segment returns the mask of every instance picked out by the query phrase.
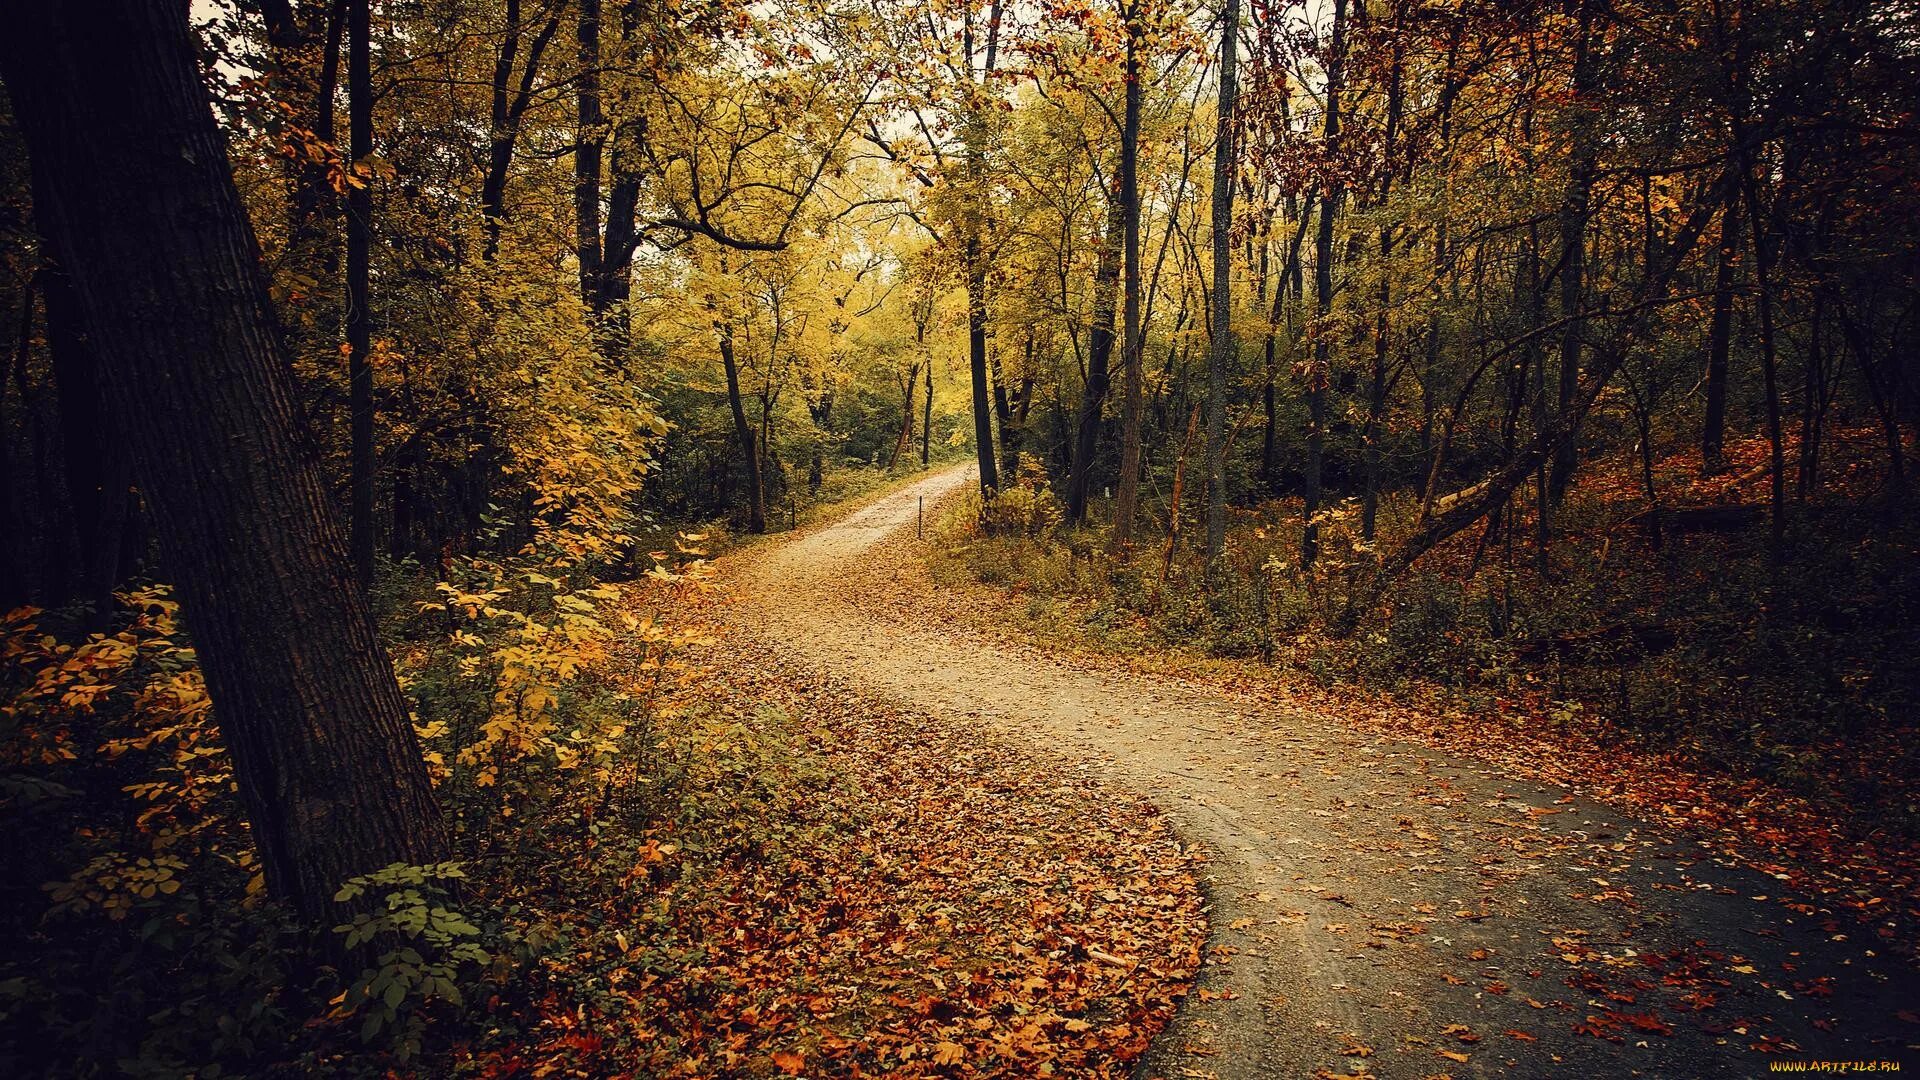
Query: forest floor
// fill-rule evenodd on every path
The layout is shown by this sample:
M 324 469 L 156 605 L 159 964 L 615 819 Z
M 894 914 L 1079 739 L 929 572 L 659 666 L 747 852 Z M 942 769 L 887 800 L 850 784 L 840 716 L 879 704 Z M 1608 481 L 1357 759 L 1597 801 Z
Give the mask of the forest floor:
M 1920 1062 L 1920 979 L 1896 949 L 1787 887 L 1793 872 L 1764 873 L 1736 860 L 1698 831 L 1643 821 L 1513 763 L 1508 745 L 1465 746 L 1473 758 L 1384 734 L 1371 718 L 1295 704 L 1240 683 L 1132 670 L 1120 659 L 1039 647 L 993 618 L 1005 590 L 955 590 L 933 583 L 914 523 L 970 484 L 970 469 L 956 466 L 880 498 L 841 520 L 720 560 L 720 580 L 732 590 L 728 616 L 746 662 L 791 664 L 827 674 L 849 692 L 892 703 L 946 729 L 985 726 L 1067 781 L 1094 780 L 1152 799 L 1205 851 L 1212 937 L 1197 986 L 1146 1058 L 1146 1074 L 1164 1077 L 1756 1076 L 1804 1062 Z

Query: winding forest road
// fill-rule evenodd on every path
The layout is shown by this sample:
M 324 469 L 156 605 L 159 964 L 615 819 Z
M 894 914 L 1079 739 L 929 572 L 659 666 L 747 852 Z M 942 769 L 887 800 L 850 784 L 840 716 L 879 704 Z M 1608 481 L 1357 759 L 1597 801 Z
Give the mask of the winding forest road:
M 1141 677 L 1079 658 L 1069 662 L 993 635 L 918 621 L 897 593 L 922 555 L 913 533 L 920 497 L 930 509 L 971 482 L 970 468 L 942 470 L 835 523 L 721 560 L 722 579 L 738 591 L 739 629 L 766 635 L 878 696 L 931 714 L 979 717 L 1030 752 L 1148 794 L 1207 852 L 1213 960 L 1144 1068 L 1158 1077 L 1743 1077 L 1765 1075 L 1776 1061 L 1920 1062 L 1920 982 L 1854 926 L 1788 908 L 1774 879 L 1718 862 L 1706 849 L 1557 788 L 1502 777 L 1489 767 L 1199 684 Z M 881 605 L 858 602 L 870 585 L 891 582 L 896 599 Z

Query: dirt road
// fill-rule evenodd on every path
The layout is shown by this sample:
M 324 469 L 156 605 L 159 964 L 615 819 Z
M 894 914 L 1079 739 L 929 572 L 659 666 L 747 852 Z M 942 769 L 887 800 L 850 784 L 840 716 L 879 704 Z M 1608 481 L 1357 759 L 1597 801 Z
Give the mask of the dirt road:
M 1359 732 L 1332 718 L 1276 709 L 1226 692 L 1052 658 L 988 634 L 940 628 L 854 600 L 879 581 L 910 579 L 915 514 L 971 483 L 969 469 L 949 469 L 797 539 L 754 547 L 723 561 L 721 574 L 738 590 L 740 631 L 773 636 L 807 659 L 932 715 L 980 717 L 1036 755 L 1151 794 L 1190 840 L 1209 849 L 1215 962 L 1147 1062 L 1147 1074 L 1169 1077 L 1533 1077 L 1740 1077 L 1766 1075 L 1774 1062 L 1899 1062 L 1920 1069 L 1919 985 L 1903 963 L 1877 955 L 1853 927 L 1783 904 L 1778 881 L 1718 862 L 1698 844 L 1651 829 L 1565 791 L 1501 777 L 1486 766 Z

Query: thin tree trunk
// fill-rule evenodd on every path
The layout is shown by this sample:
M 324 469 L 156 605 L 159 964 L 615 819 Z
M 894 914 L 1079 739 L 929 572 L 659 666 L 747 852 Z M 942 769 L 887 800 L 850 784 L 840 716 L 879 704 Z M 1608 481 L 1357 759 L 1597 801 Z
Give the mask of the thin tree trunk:
M 605 122 L 601 99 L 600 62 L 601 0 L 579 0 L 576 35 L 579 72 L 576 83 L 576 126 L 574 156 L 575 184 L 576 250 L 581 296 L 594 316 L 602 315 L 606 299 L 602 285 L 603 259 L 601 208 L 601 178 L 605 140 Z
M 724 320 L 716 325 L 719 351 L 723 362 L 729 403 L 737 440 L 743 456 L 749 491 L 748 532 L 756 534 L 764 533 L 767 527 L 765 490 L 762 478 L 762 462 L 758 438 L 745 412 L 731 328 Z
M 40 273 L 50 360 L 54 375 L 61 450 L 77 548 L 72 553 L 72 595 L 92 607 L 96 621 L 110 612 L 121 565 L 123 534 L 132 500 L 129 490 L 130 479 L 123 449 L 102 433 L 111 430 L 105 409 L 99 363 L 88 340 L 79 303 L 69 278 L 59 266 L 48 264 Z M 31 325 L 22 323 L 23 334 Z
M 1090 495 L 1092 470 L 1104 404 L 1111 389 L 1110 363 L 1115 339 L 1115 316 L 1121 257 L 1120 236 L 1125 216 L 1118 194 L 1109 199 L 1106 225 L 1098 240 L 1094 278 L 1088 361 L 1081 404 L 1070 457 L 1066 521 L 1076 525 L 1084 520 Z
M 506 31 L 494 66 L 490 103 L 490 131 L 488 163 L 483 179 L 480 205 L 485 225 L 484 259 L 491 261 L 497 253 L 506 216 L 505 189 L 525 110 L 529 106 L 542 56 L 559 25 L 564 7 L 564 0 L 550 0 L 542 12 L 546 19 L 529 43 L 516 88 L 513 78 L 523 31 L 520 0 L 506 0 Z
M 1387 265 L 1395 244 L 1391 223 L 1381 225 L 1378 236 L 1379 274 L 1373 348 L 1366 417 L 1363 429 L 1364 481 L 1361 534 L 1363 542 L 1371 545 L 1375 536 L 1382 456 L 1380 444 L 1388 387 L 1391 283 Z M 1378 199 L 1384 212 L 1390 197 L 1396 166 L 1397 137 L 1403 106 L 1403 71 L 1400 38 L 1394 37 L 1384 130 L 1383 150 L 1385 161 Z
M 921 461 L 923 469 L 930 466 L 930 448 L 931 420 L 934 394 L 933 377 L 934 372 L 931 358 L 928 359 L 923 404 L 923 418 L 921 430 Z
M 890 472 L 895 468 L 899 458 L 911 441 L 914 427 L 914 409 L 917 384 L 922 364 L 917 362 L 911 367 L 904 389 L 902 418 L 900 434 L 889 455 L 887 468 Z
M 1236 68 L 1239 0 L 1226 0 L 1220 40 L 1219 95 L 1211 212 L 1213 272 L 1212 335 L 1209 349 L 1206 448 L 1208 484 L 1205 541 L 1205 554 L 1211 560 L 1222 553 L 1225 534 L 1225 420 L 1227 409 L 1227 369 L 1234 352 L 1231 312 L 1231 240 L 1236 154 L 1233 123 L 1237 97 Z
M 975 187 L 964 250 L 969 336 L 969 361 L 977 462 L 983 507 L 1000 488 L 994 452 L 987 366 L 987 287 L 983 248 L 987 206 L 984 192 L 978 189 L 985 183 L 984 114 L 970 118 L 967 130 L 967 172 Z M 983 80 L 990 79 L 995 69 L 1002 0 L 994 0 L 989 10 L 988 38 L 986 43 Z M 970 24 L 965 52 L 970 76 L 973 60 Z
M 1169 511 L 1166 541 L 1159 578 L 1159 587 L 1164 589 L 1176 551 L 1181 530 L 1181 511 L 1184 493 L 1185 465 L 1200 422 L 1201 407 L 1197 402 L 1190 411 L 1184 437 L 1177 451 L 1169 499 Z
M 1141 57 L 1143 32 L 1140 24 L 1140 0 L 1132 0 L 1125 8 L 1126 47 L 1123 131 L 1120 152 L 1120 201 L 1123 209 L 1122 228 L 1124 255 L 1122 448 L 1110 544 L 1113 550 L 1121 550 L 1130 542 L 1134 518 L 1137 512 L 1141 468 L 1143 401 L 1140 247 L 1141 212 L 1138 177 L 1139 144 L 1143 87 Z
M 1317 519 L 1322 498 L 1322 468 L 1330 364 L 1329 349 L 1330 328 L 1326 324 L 1333 308 L 1332 262 L 1336 219 L 1343 192 L 1339 179 L 1331 179 L 1323 197 L 1316 241 L 1316 317 L 1319 324 L 1314 332 L 1313 361 L 1306 378 L 1309 419 L 1303 501 L 1302 566 L 1311 567 L 1319 551 L 1319 529 Z M 1325 98 L 1324 134 L 1329 153 L 1337 153 L 1341 124 L 1341 95 L 1345 56 L 1347 0 L 1334 0 L 1331 44 Z
M 1818 488 L 1819 449 L 1823 431 L 1825 411 L 1830 401 L 1823 336 L 1824 322 L 1824 298 L 1816 293 L 1813 300 L 1809 323 L 1809 334 L 1803 376 L 1803 395 L 1797 477 L 1797 498 L 1803 503 L 1812 499 Z
M 358 582 L 363 589 L 371 588 L 374 568 L 374 412 L 370 345 L 371 341 L 370 272 L 372 105 L 369 0 L 349 0 L 348 69 L 350 156 L 359 180 L 348 191 L 347 240 L 347 309 L 346 330 L 349 358 L 350 468 L 349 549 Z
M 42 190 L 34 215 L 53 257 L 72 278 L 116 432 L 124 432 L 170 575 L 175 579 L 269 889 L 313 921 L 329 924 L 334 892 L 349 877 L 395 862 L 426 863 L 444 857 L 445 838 L 419 747 L 363 592 L 355 586 L 333 507 L 298 434 L 289 359 L 279 341 L 257 247 L 208 99 L 184 6 L 127 0 L 32 4 L 12 11 L 0 39 L 0 66 Z
M 1734 278 L 1738 255 L 1742 217 L 1739 207 L 1740 192 L 1736 190 L 1728 199 L 1723 211 L 1718 245 L 1708 344 L 1708 360 L 1705 379 L 1705 405 L 1701 438 L 1701 465 L 1703 473 L 1714 473 L 1724 468 L 1724 435 L 1732 328 Z
M 0 371 L 0 611 L 10 611 L 30 600 L 31 576 L 28 570 L 28 530 L 15 500 L 13 488 L 14 470 L 7 434 L 12 427 L 5 410 L 7 372 Z M 24 372 L 31 344 L 35 307 L 35 279 L 29 278 L 22 292 L 21 308 L 12 349 L 12 367 L 15 372 Z M 23 430 L 28 421 L 25 389 L 22 385 L 22 411 L 20 420 Z
M 1564 414 L 1578 389 L 1582 350 L 1585 253 L 1592 188 L 1597 168 L 1597 118 L 1591 98 L 1597 82 L 1592 44 L 1592 3 L 1588 0 L 1568 0 L 1576 25 L 1572 82 L 1574 117 L 1569 181 L 1558 215 L 1561 250 L 1560 287 L 1560 315 L 1566 322 L 1561 341 L 1556 408 Z M 1554 452 L 1549 473 L 1549 504 L 1558 506 L 1577 466 L 1578 437 L 1563 441 Z
M 990 500 L 999 489 L 1000 483 L 997 471 L 992 432 L 992 412 L 989 400 L 986 333 L 987 327 L 985 267 L 982 262 L 981 243 L 977 234 L 969 237 L 966 243 L 969 362 L 972 390 L 972 403 L 979 483 L 983 499 Z
M 1771 273 L 1774 238 L 1765 220 L 1753 168 L 1746 165 L 1744 180 L 1748 213 L 1751 220 L 1758 310 L 1761 330 L 1761 355 L 1766 404 L 1766 430 L 1769 443 L 1770 495 L 1770 561 L 1777 566 L 1784 558 L 1785 470 L 1781 406 L 1779 393 Z
M 1301 201 L 1294 234 L 1288 244 L 1271 303 L 1264 343 L 1266 382 L 1263 392 L 1265 419 L 1262 448 L 1262 466 L 1266 495 L 1278 495 L 1278 475 L 1276 458 L 1277 424 L 1276 380 L 1277 376 L 1276 333 L 1283 314 L 1287 315 L 1289 350 L 1297 344 L 1295 314 L 1303 287 L 1301 259 L 1314 202 L 1310 195 Z M 1294 299 L 1294 307 L 1286 305 L 1289 298 Z

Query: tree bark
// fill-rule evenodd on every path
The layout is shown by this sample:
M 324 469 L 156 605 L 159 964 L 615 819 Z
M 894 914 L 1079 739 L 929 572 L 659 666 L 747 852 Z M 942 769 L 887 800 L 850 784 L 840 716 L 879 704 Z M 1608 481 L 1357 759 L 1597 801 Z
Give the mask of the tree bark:
M 1227 401 L 1227 369 L 1234 352 L 1231 312 L 1231 240 L 1236 154 L 1233 120 L 1237 97 L 1236 67 L 1239 0 L 1226 0 L 1220 40 L 1220 66 L 1211 214 L 1213 273 L 1212 333 L 1208 361 L 1208 398 L 1206 418 L 1206 457 L 1208 484 L 1204 551 L 1210 560 L 1222 553 L 1225 533 L 1225 444 Z
M 1092 300 L 1093 306 L 1086 377 L 1070 459 L 1066 521 L 1075 526 L 1084 520 L 1090 493 L 1093 460 L 1097 451 L 1099 429 L 1104 405 L 1111 388 L 1110 366 L 1115 336 L 1116 297 L 1120 273 L 1120 237 L 1124 210 L 1117 194 L 1109 200 L 1107 220 L 1097 248 Z
M 1132 0 L 1125 9 L 1126 33 L 1124 108 L 1120 163 L 1120 194 L 1124 256 L 1122 445 L 1110 547 L 1118 552 L 1129 543 L 1137 510 L 1141 474 L 1143 395 L 1140 250 L 1141 215 L 1138 176 L 1139 139 L 1141 123 L 1142 87 L 1140 0 Z
M 1785 473 L 1782 415 L 1778 375 L 1771 271 L 1774 239 L 1763 212 L 1758 180 L 1753 175 L 1753 167 L 1745 166 L 1743 178 L 1747 207 L 1751 220 L 1758 310 L 1761 330 L 1761 353 L 1766 412 L 1766 432 L 1769 444 L 1770 520 L 1769 559 L 1777 567 L 1784 557 Z
M 184 6 L 128 0 L 67 0 L 14 7 L 0 27 L 0 67 L 44 192 L 34 216 L 52 256 L 71 277 L 117 433 L 124 432 L 170 576 L 176 581 L 270 891 L 314 921 L 326 921 L 344 879 L 393 862 L 425 863 L 445 855 L 445 835 L 406 707 L 378 639 L 364 593 L 355 586 L 336 516 L 297 428 L 294 394 L 252 231 L 210 108 Z
M 764 533 L 767 527 L 765 490 L 762 478 L 762 462 L 758 438 L 745 412 L 732 336 L 731 327 L 721 321 L 716 327 L 727 387 L 728 398 L 737 440 L 743 456 L 749 491 L 748 531 L 757 534 Z
M 894 470 L 901 455 L 911 442 L 914 426 L 915 399 L 921 364 L 917 362 L 911 367 L 904 387 L 902 419 L 900 433 L 889 455 L 887 466 L 888 471 Z
M 1382 458 L 1380 443 L 1389 385 L 1390 317 L 1391 283 L 1387 265 L 1394 247 L 1394 232 L 1391 223 L 1383 224 L 1378 232 L 1379 280 L 1377 289 L 1373 349 L 1366 415 L 1363 431 L 1364 475 L 1361 532 L 1363 543 L 1371 544 L 1375 538 Z M 1395 167 L 1396 142 L 1403 108 L 1403 53 L 1396 27 L 1389 80 L 1383 143 L 1384 164 L 1378 198 L 1383 211 L 1391 195 Z
M 923 469 L 930 465 L 930 447 L 931 421 L 934 393 L 932 359 L 928 358 L 923 403 L 923 419 L 921 431 L 921 460 Z
M 574 196 L 577 265 L 582 299 L 594 316 L 602 315 L 604 302 L 602 281 L 603 261 L 601 210 L 601 178 L 605 138 L 599 69 L 600 59 L 601 0 L 581 0 L 575 28 L 579 71 L 576 84 L 576 124 L 574 158 Z
M 987 361 L 987 325 L 985 269 L 982 261 L 981 242 L 977 232 L 966 241 L 966 286 L 968 310 L 969 369 L 971 378 L 973 415 L 979 483 L 983 499 L 990 500 L 1000 487 L 994 451 L 991 406 L 989 400 Z
M 1586 236 L 1591 209 L 1591 195 L 1597 168 L 1597 119 L 1592 98 L 1597 82 L 1592 37 L 1592 5 L 1590 0 L 1569 0 L 1576 27 L 1572 82 L 1573 133 L 1568 186 L 1557 214 L 1561 245 L 1560 314 L 1565 323 L 1561 344 L 1556 407 L 1564 414 L 1577 391 L 1582 353 L 1583 320 L 1579 317 L 1584 304 Z M 1551 505 L 1558 506 L 1577 466 L 1577 438 L 1569 438 L 1557 446 L 1550 465 L 1548 491 Z
M 490 99 L 490 136 L 487 168 L 483 178 L 480 205 L 485 225 L 484 259 L 491 261 L 497 253 L 506 216 L 505 190 L 523 116 L 530 103 L 542 56 L 560 23 L 565 0 L 552 0 L 541 10 L 545 21 L 532 37 L 516 88 L 513 78 L 523 32 L 520 0 L 506 0 L 505 34 L 495 60 Z
M 1338 179 L 1331 179 L 1320 201 L 1321 209 L 1315 248 L 1316 326 L 1314 335 L 1312 364 L 1306 378 L 1309 419 L 1303 498 L 1302 566 L 1310 567 L 1318 556 L 1319 542 L 1318 516 L 1322 497 L 1322 472 L 1330 363 L 1328 318 L 1332 312 L 1333 294 L 1332 267 L 1335 226 L 1344 189 Z M 1345 56 L 1347 0 L 1334 0 L 1330 52 L 1327 63 L 1324 134 L 1329 155 L 1338 149 L 1341 125 L 1340 103 Z
M 1742 217 L 1739 205 L 1740 192 L 1736 189 L 1723 207 L 1717 255 L 1709 334 L 1707 368 L 1705 378 L 1705 406 L 1701 438 L 1701 464 L 1703 473 L 1714 473 L 1724 468 L 1724 434 L 1731 342 L 1734 276 L 1738 255 Z
M 369 0 L 350 0 L 348 33 L 348 73 L 350 154 L 358 182 L 349 189 L 347 223 L 347 299 L 346 330 L 349 358 L 350 463 L 349 549 L 357 580 L 363 590 L 372 586 L 375 553 L 374 510 L 374 412 L 370 346 L 371 335 L 370 270 L 372 107 Z
M 44 298 L 47 338 L 55 385 L 61 448 L 77 546 L 73 554 L 72 597 L 91 605 L 96 622 L 113 609 L 113 591 L 121 576 L 124 533 L 133 501 L 124 449 L 102 434 L 112 429 L 106 413 L 99 364 L 84 328 L 80 306 L 71 282 L 59 265 L 47 264 L 39 277 Z M 50 595 L 47 599 L 54 604 L 65 600 Z
M 967 174 L 973 186 L 964 252 L 968 320 L 969 362 L 977 462 L 983 506 L 1000 488 L 993 445 L 987 350 L 987 289 L 983 245 L 988 203 L 985 188 L 985 111 L 969 119 L 966 138 Z M 990 79 L 995 69 L 1002 0 L 993 0 L 989 10 L 988 38 L 985 46 L 983 82 Z M 966 55 L 970 77 L 973 60 L 971 30 L 969 25 Z

